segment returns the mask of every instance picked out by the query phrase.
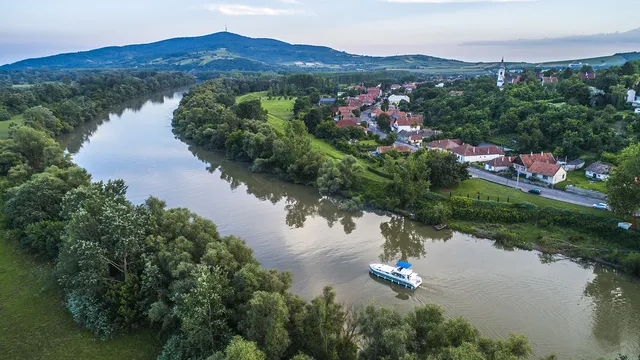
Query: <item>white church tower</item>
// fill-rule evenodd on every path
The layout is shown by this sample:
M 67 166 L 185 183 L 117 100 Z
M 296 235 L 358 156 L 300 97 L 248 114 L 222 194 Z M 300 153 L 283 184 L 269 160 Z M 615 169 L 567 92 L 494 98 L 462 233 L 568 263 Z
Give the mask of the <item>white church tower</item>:
M 506 71 L 504 63 L 504 58 L 502 58 L 501 64 L 500 68 L 498 72 L 497 86 L 501 88 L 504 86 L 505 80 L 505 71 Z

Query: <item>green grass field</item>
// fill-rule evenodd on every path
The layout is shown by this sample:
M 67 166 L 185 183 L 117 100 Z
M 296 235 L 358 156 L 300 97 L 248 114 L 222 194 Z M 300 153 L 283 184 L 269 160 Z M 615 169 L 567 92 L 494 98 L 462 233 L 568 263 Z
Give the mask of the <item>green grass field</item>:
M 20 124 L 24 121 L 23 120 L 22 114 L 14 116 L 9 120 L 5 121 L 0 121 L 0 139 L 7 139 L 9 135 L 9 129 L 10 125 L 16 123 Z
M 590 213 L 595 215 L 614 218 L 617 218 L 613 213 L 579 205 L 554 200 L 531 194 L 505 186 L 480 179 L 475 178 L 467 180 L 452 188 L 448 189 L 452 192 L 454 196 L 467 196 L 468 193 L 472 199 L 476 199 L 480 191 L 480 200 L 487 200 L 487 196 L 495 202 L 499 196 L 501 202 L 506 202 L 508 196 L 510 203 L 527 202 L 540 206 L 549 206 Z M 434 191 L 440 194 L 448 195 L 441 189 Z
M 606 192 L 606 187 L 605 182 L 591 179 L 587 178 L 584 171 L 578 170 L 579 171 L 568 172 L 567 175 L 566 185 L 573 185 L 584 189 L 597 191 L 602 192 Z
M 160 351 L 161 345 L 150 332 L 132 334 L 109 341 L 102 341 L 96 338 L 88 331 L 75 324 L 63 304 L 62 298 L 56 290 L 48 288 L 43 280 L 34 275 L 34 271 L 39 265 L 17 250 L 15 246 L 0 237 L 0 359 L 45 359 L 49 360 L 62 359 L 127 359 L 155 359 Z

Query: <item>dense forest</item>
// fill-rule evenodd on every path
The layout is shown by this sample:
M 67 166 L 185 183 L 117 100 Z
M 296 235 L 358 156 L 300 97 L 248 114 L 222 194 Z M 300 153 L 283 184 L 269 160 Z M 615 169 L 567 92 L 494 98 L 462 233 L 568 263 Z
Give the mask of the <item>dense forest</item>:
M 23 114 L 24 122 L 35 128 L 41 129 L 55 135 L 66 132 L 88 120 L 92 119 L 99 113 L 127 100 L 171 88 L 193 84 L 196 80 L 193 76 L 177 72 L 173 73 L 151 72 L 126 72 L 104 72 L 74 76 L 75 80 L 67 75 L 62 75 L 60 81 L 48 82 L 41 82 L 25 87 L 8 87 L 0 88 L 0 121 L 10 120 L 13 115 Z
M 49 133 L 36 126 L 16 126 L 9 140 L 0 140 L 3 235 L 6 241 L 14 241 L 22 248 L 52 263 L 51 277 L 64 293 L 66 306 L 74 320 L 103 339 L 119 336 L 138 328 L 153 328 L 166 343 L 158 359 L 414 359 L 422 358 L 445 359 L 526 359 L 532 351 L 525 336 L 513 335 L 506 340 L 485 338 L 464 318 L 446 318 L 442 310 L 435 305 L 419 306 L 406 315 L 370 304 L 357 309 L 337 303 L 335 293 L 329 286 L 310 303 L 291 293 L 292 274 L 261 268 L 250 249 L 236 236 L 220 236 L 214 223 L 185 209 L 166 209 L 164 201 L 151 197 L 138 206 L 126 199 L 127 185 L 121 180 L 91 183 L 90 174 L 75 165 Z M 234 118 L 236 113 L 258 118 L 265 115 L 258 106 L 240 105 L 230 110 L 217 106 L 206 114 Z M 275 146 L 305 151 L 298 143 L 279 143 Z M 304 171 L 290 171 L 291 164 L 282 170 L 292 176 L 305 175 Z M 257 134 L 252 142 L 270 141 Z M 218 93 L 222 102 L 233 99 Z M 231 135 L 231 149 L 238 144 Z M 341 190 L 346 182 L 332 186 Z M 329 167 L 323 171 L 329 174 L 333 169 Z M 328 175 L 329 183 L 337 180 Z

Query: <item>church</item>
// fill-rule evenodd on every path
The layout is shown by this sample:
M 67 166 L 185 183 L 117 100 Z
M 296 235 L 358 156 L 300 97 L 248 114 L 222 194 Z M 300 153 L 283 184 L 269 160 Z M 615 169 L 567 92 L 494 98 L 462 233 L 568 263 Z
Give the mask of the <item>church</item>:
M 505 73 L 506 71 L 504 63 L 504 58 L 502 58 L 501 64 L 500 68 L 498 72 L 497 86 L 501 88 L 504 86 L 505 80 Z

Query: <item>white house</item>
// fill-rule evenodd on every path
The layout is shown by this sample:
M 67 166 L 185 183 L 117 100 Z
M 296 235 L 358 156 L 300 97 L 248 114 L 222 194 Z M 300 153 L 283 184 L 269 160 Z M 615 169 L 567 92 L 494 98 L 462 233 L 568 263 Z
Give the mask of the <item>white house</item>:
M 402 100 L 405 100 L 406 102 L 410 102 L 410 100 L 409 96 L 405 95 L 393 95 L 389 96 L 388 100 L 390 104 L 398 105 Z
M 408 117 L 392 118 L 390 125 L 392 131 L 396 132 L 407 131 L 407 132 L 412 131 L 416 131 L 420 130 L 423 120 L 421 116 L 415 116 L 413 117 Z
M 606 164 L 599 162 L 595 162 L 587 167 L 585 170 L 585 176 L 594 179 L 604 181 L 608 179 L 611 171 L 614 167 L 612 165 Z
M 552 185 L 566 180 L 567 172 L 561 165 L 539 161 L 536 161 L 528 168 L 526 174 L 526 178 L 534 178 L 547 184 Z
M 467 144 L 463 144 L 450 150 L 456 155 L 459 163 L 472 162 L 483 162 L 491 160 L 505 155 L 503 151 L 494 146 L 477 147 Z
M 493 159 L 485 163 L 485 170 L 493 172 L 500 172 L 507 171 L 511 166 L 513 162 L 516 158 L 515 156 L 502 156 Z
M 443 88 L 445 84 L 443 83 L 439 83 L 434 86 L 437 88 Z
M 634 89 L 630 89 L 627 91 L 627 95 L 626 102 L 631 103 L 635 102 L 636 100 L 636 92 Z

